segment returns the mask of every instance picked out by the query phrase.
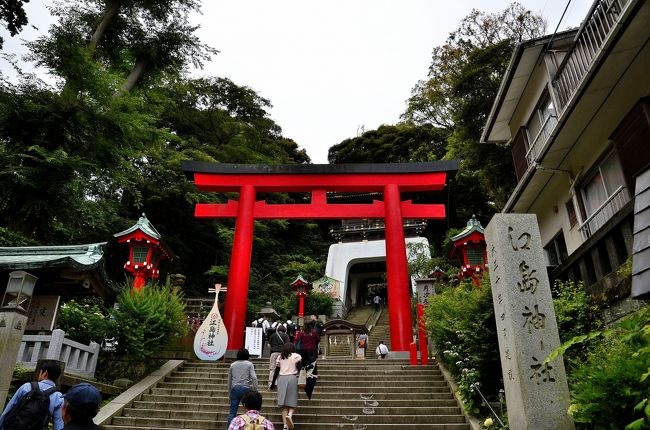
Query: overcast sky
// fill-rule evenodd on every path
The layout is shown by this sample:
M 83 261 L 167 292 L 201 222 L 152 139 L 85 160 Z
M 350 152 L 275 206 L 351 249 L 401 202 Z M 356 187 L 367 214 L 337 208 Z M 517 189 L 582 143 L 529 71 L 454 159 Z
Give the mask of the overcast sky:
M 203 14 L 192 19 L 203 27 L 198 32 L 200 39 L 221 52 L 203 69 L 195 72 L 196 76 L 224 76 L 241 85 L 247 85 L 272 102 L 271 117 L 282 127 L 284 135 L 295 140 L 301 148 L 305 148 L 314 163 L 327 163 L 327 149 L 345 139 L 355 136 L 364 128 L 369 131 L 383 124 L 397 123 L 412 88 L 418 80 L 426 78 L 432 48 L 443 43 L 448 35 L 473 8 L 493 12 L 505 9 L 511 0 L 459 0 L 447 1 L 423 0 L 337 0 L 321 1 L 297 0 L 204 0 L 202 9 Z M 547 17 L 549 34 L 555 30 L 568 0 L 522 0 L 523 6 Z M 30 24 L 39 27 L 25 29 L 18 37 L 29 40 L 46 31 L 52 19 L 40 0 L 33 0 L 26 7 Z M 591 0 L 572 0 L 559 30 L 579 25 L 591 4 Z M 5 52 L 21 53 L 20 40 L 5 37 Z M 7 74 L 8 64 L 0 59 L 0 69 Z

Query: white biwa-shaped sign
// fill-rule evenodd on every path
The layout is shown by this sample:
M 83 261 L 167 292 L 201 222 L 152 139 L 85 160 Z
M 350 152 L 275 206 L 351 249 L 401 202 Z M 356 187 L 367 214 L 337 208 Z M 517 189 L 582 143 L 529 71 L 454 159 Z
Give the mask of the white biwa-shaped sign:
M 201 325 L 195 336 L 194 343 L 194 352 L 199 359 L 213 361 L 220 359 L 226 352 L 228 341 L 228 334 L 218 308 L 218 295 L 221 288 L 221 284 L 215 284 L 215 288 L 208 291 L 215 292 L 215 300 L 212 309 Z

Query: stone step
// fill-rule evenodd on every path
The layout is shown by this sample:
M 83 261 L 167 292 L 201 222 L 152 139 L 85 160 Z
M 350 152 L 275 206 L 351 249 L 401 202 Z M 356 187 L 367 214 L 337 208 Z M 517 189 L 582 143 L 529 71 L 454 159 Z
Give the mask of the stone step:
M 444 415 L 460 414 L 459 406 L 447 407 L 426 407 L 418 406 L 384 407 L 378 406 L 370 408 L 365 406 L 344 406 L 334 407 L 313 405 L 308 401 L 298 407 L 301 416 L 344 415 L 352 415 L 357 414 L 364 410 L 368 411 L 372 410 L 372 415 L 417 415 L 424 410 L 427 414 Z M 212 409 L 164 408 L 164 404 L 149 402 L 136 402 L 133 408 L 124 408 L 124 416 L 135 417 L 168 418 L 205 420 L 215 420 L 224 415 L 228 416 L 229 406 L 225 404 L 216 407 L 212 405 Z M 267 413 L 263 415 L 272 420 L 281 420 L 281 412 L 271 404 L 263 408 Z M 240 407 L 239 413 L 243 413 L 244 409 Z
M 134 407 L 138 407 L 158 409 L 170 409 L 211 411 L 216 407 L 228 407 L 228 399 L 226 395 L 201 398 L 194 396 L 179 396 L 144 394 L 141 400 L 134 401 Z M 355 399 L 351 398 L 341 399 L 340 396 L 334 397 L 328 397 L 315 393 L 311 400 L 307 400 L 305 396 L 301 396 L 301 408 L 311 406 L 352 407 L 364 408 L 367 404 L 376 402 L 383 407 L 409 407 L 414 405 L 413 399 L 397 399 L 386 395 L 382 396 L 376 395 L 369 400 L 365 400 L 359 397 Z M 419 400 L 417 404 L 421 408 L 457 407 L 456 401 L 450 393 L 445 394 L 435 394 Z M 263 393 L 265 410 L 276 401 L 275 393 Z
M 364 378 L 347 379 L 343 377 L 328 378 L 318 374 L 318 386 L 339 386 L 344 383 L 347 386 L 361 386 L 370 388 L 381 387 L 389 387 L 404 381 L 404 378 L 380 378 L 376 379 Z M 173 384 L 180 388 L 198 388 L 202 386 L 209 386 L 220 385 L 225 386 L 228 382 L 225 377 L 223 380 L 177 377 L 172 376 L 167 378 L 158 386 L 170 388 L 170 386 L 161 384 Z M 437 378 L 431 377 L 416 377 L 409 379 L 409 387 L 415 387 L 431 386 L 438 387 L 447 387 L 447 383 L 442 376 Z M 259 385 L 268 385 L 268 374 L 267 378 L 257 378 Z
M 359 415 L 337 415 L 333 414 L 303 415 L 298 408 L 294 416 L 294 422 L 297 428 L 303 428 L 303 424 L 312 423 L 316 424 L 327 423 L 388 424 L 410 426 L 414 424 L 424 424 L 432 427 L 436 424 L 465 424 L 465 417 L 459 414 L 445 415 L 414 415 L 410 414 L 388 415 L 363 414 L 362 410 L 357 411 Z M 130 416 L 114 417 L 111 424 L 115 425 L 128 426 L 132 428 L 142 428 L 155 427 L 181 429 L 205 429 L 209 430 L 225 428 L 228 413 L 215 414 L 203 413 L 195 413 L 194 418 L 171 418 L 175 411 L 166 411 L 171 417 L 153 417 L 149 416 L 141 417 Z M 281 420 L 268 417 L 277 425 Z M 205 419 L 198 418 L 203 416 Z
M 426 424 L 409 423 L 405 425 L 385 424 L 381 423 L 363 424 L 348 420 L 343 420 L 339 422 L 304 423 L 300 425 L 300 430 L 339 430 L 342 428 L 361 428 L 365 430 L 393 430 L 396 428 L 410 428 L 434 430 L 470 430 L 469 424 L 463 423 L 435 424 L 426 423 Z M 104 430 L 170 430 L 170 427 L 164 427 L 150 426 L 142 427 L 131 425 L 103 425 Z M 198 428 L 184 427 L 181 430 L 204 430 Z M 276 430 L 282 430 L 282 424 L 274 423 Z M 215 427 L 224 430 L 225 424 L 221 427 Z
M 356 366 L 349 368 L 341 368 L 337 369 L 332 367 L 324 366 L 319 362 L 318 367 L 319 374 L 331 377 L 339 375 L 344 376 L 366 375 L 380 377 L 386 376 L 403 375 L 407 377 L 411 377 L 419 375 L 441 375 L 442 373 L 437 369 L 432 367 L 408 368 L 404 369 L 385 367 L 378 367 L 387 360 L 378 361 L 374 360 L 367 363 L 363 366 Z M 227 369 L 214 371 L 206 370 L 185 370 L 179 373 L 181 376 L 210 378 L 215 377 L 227 377 L 228 373 Z M 259 378 L 265 374 L 268 375 L 268 365 L 263 367 L 256 366 L 255 371 Z M 377 367 L 373 368 L 375 362 Z
M 444 390 L 448 390 L 447 385 L 431 385 L 425 382 L 416 385 L 410 380 L 408 386 L 397 386 L 393 384 L 375 385 L 371 386 L 365 385 L 351 386 L 347 385 L 343 386 L 339 384 L 318 381 L 316 388 L 322 391 L 329 390 L 341 393 L 366 393 L 374 391 L 381 391 L 393 393 L 431 393 L 436 392 L 436 389 Z M 163 382 L 158 384 L 157 390 L 164 389 L 194 391 L 201 390 L 222 391 L 226 391 L 226 385 L 208 384 L 197 384 L 181 383 Z M 260 386 L 260 389 L 264 390 L 264 386 Z
M 318 365 L 337 367 L 344 365 L 347 366 L 359 366 L 368 365 L 351 358 L 322 358 L 318 361 Z M 184 365 L 183 369 L 198 368 L 220 368 L 227 369 L 230 367 L 230 363 L 221 362 L 213 363 L 189 361 Z M 390 361 L 377 363 L 377 365 L 382 365 L 387 367 L 402 366 L 409 368 L 426 368 L 433 365 L 431 364 L 424 366 L 410 366 L 408 358 L 404 359 L 391 359 Z M 257 367 L 266 364 L 267 366 L 269 362 L 268 358 L 257 358 L 250 361 Z
M 395 398 L 413 401 L 417 401 L 423 397 L 422 392 L 404 392 L 396 393 L 391 391 L 371 392 L 365 391 L 347 392 L 320 389 L 322 388 L 317 385 L 312 398 L 317 399 L 330 400 L 343 398 L 347 399 L 351 398 L 358 399 L 362 397 L 375 396 L 371 399 L 388 401 Z M 143 396 L 153 395 L 158 396 L 169 396 L 185 398 L 204 399 L 210 397 L 227 399 L 227 393 L 225 388 L 217 390 L 178 390 L 159 388 L 153 388 L 151 394 L 144 394 Z M 426 393 L 426 398 L 434 400 L 453 398 L 451 392 L 446 388 L 439 387 L 433 389 Z M 276 392 L 263 388 L 260 392 L 265 399 L 270 398 L 275 398 Z M 307 399 L 305 394 L 301 391 L 299 399 Z

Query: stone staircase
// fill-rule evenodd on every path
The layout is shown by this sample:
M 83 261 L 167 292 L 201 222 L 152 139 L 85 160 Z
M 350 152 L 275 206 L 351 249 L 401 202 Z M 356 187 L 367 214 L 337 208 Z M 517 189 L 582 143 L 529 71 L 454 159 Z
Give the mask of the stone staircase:
M 367 430 L 409 428 L 456 430 L 470 430 L 465 417 L 453 396 L 437 365 L 409 366 L 406 360 L 362 361 L 347 359 L 327 359 L 319 361 L 319 380 L 311 401 L 301 391 L 299 403 L 294 419 L 297 430 L 363 429 Z M 219 362 L 213 363 L 188 360 L 184 365 L 122 411 L 122 416 L 115 416 L 103 428 L 111 430 L 225 429 L 229 403 L 226 388 L 229 363 Z M 282 429 L 280 410 L 275 406 L 276 394 L 267 390 L 267 360 L 253 359 L 258 374 L 260 389 L 264 399 L 262 414 L 271 420 L 278 430 Z
M 328 345 L 327 354 L 327 358 L 350 358 L 352 354 L 352 344 L 355 340 L 350 336 L 336 336 L 331 339 L 331 343 Z M 374 313 L 374 306 L 363 306 L 359 307 L 353 308 L 346 317 L 346 320 L 355 324 L 365 324 Z
M 372 329 L 369 335 L 368 349 L 366 358 L 376 358 L 375 351 L 380 341 L 383 341 L 388 347 L 389 351 L 391 350 L 388 308 L 384 306 L 381 311 L 381 314 L 376 324 Z

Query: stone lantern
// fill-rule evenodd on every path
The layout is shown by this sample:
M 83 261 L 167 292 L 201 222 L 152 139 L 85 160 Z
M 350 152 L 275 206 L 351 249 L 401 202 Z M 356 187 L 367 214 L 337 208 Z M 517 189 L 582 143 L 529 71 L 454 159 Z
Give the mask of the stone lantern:
M 133 275 L 134 279 L 132 284 L 132 288 L 139 291 L 146 283 L 147 279 L 157 279 L 159 276 L 159 264 L 161 260 L 171 260 L 173 255 L 170 249 L 162 243 L 160 233 L 156 230 L 143 213 L 136 224 L 126 230 L 114 235 L 117 239 L 119 243 L 127 243 L 129 246 L 129 259 L 124 266 L 125 270 Z
M 299 302 L 298 313 L 298 318 L 304 317 L 304 302 L 305 298 L 308 294 L 307 290 L 310 284 L 300 275 L 289 285 L 294 290 Z
M 15 271 L 10 273 L 8 283 L 0 305 L 0 410 L 4 407 L 16 361 L 28 318 L 28 312 L 35 285 L 38 278 L 24 271 Z
M 272 307 L 272 306 L 271 302 L 266 302 L 266 305 L 262 308 L 260 310 L 258 314 L 262 317 L 266 318 L 269 322 L 275 321 L 280 319 L 280 317 L 278 313 Z

